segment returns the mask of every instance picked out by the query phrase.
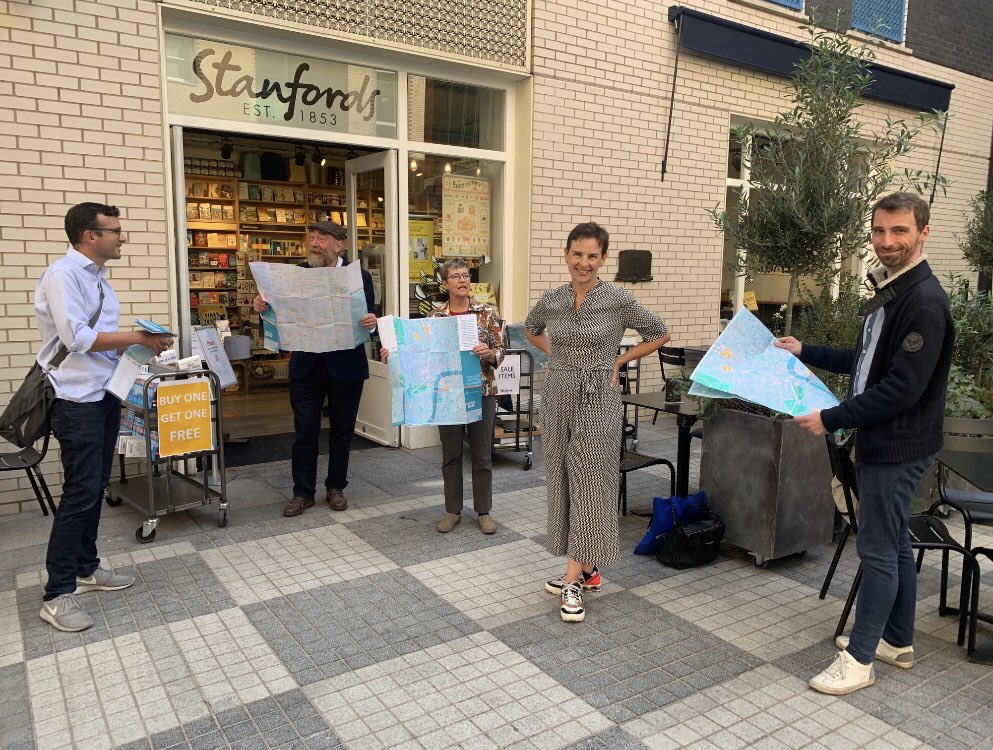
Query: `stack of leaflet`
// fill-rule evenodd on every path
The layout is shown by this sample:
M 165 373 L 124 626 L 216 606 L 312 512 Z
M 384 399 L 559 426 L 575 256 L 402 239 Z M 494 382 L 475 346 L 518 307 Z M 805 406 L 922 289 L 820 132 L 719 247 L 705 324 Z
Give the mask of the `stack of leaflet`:
M 147 411 L 145 411 L 144 396 L 145 375 L 134 383 L 125 400 L 126 408 L 123 413 L 117 444 L 117 452 L 127 458 L 146 458 L 145 436 Z M 152 430 L 150 437 L 153 459 L 158 456 L 158 430 Z M 148 390 L 148 411 L 155 409 L 155 390 L 156 382 L 152 382 Z M 152 425 L 157 427 L 153 420 Z

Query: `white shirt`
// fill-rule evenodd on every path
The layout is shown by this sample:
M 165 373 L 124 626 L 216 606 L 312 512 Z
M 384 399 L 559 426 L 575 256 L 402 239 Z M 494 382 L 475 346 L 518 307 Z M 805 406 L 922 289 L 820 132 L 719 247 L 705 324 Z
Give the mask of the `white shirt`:
M 59 367 L 51 371 L 50 378 L 58 398 L 81 403 L 100 401 L 105 395 L 103 388 L 115 369 L 118 359 L 116 351 L 90 352 L 98 332 L 111 333 L 118 331 L 120 304 L 105 276 L 107 271 L 70 246 L 65 256 L 49 266 L 39 280 L 35 293 L 36 320 L 44 344 L 36 360 L 45 367 L 63 343 L 70 353 Z M 102 286 L 104 296 L 100 316 L 95 326 L 90 328 L 89 321 L 100 305 L 100 290 Z

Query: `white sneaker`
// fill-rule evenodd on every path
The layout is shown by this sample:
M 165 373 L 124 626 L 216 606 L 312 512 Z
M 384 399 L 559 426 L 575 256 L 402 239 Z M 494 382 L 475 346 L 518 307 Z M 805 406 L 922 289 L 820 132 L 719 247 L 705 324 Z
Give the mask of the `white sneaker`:
M 585 610 L 583 606 L 582 584 L 579 582 L 572 582 L 564 585 L 561 591 L 561 598 L 560 615 L 562 620 L 568 622 L 582 622 L 585 617 Z
M 44 602 L 39 614 L 40 618 L 59 630 L 66 632 L 76 632 L 86 630 L 92 626 L 93 622 L 73 594 L 62 594 L 51 600 Z
M 874 665 L 864 665 L 859 662 L 846 651 L 840 651 L 830 666 L 810 680 L 809 684 L 811 688 L 819 692 L 830 695 L 846 695 L 875 683 Z
M 893 646 L 881 638 L 875 652 L 875 659 L 902 669 L 908 669 L 914 666 L 915 658 L 913 646 L 903 647 Z M 846 650 L 850 640 L 848 636 L 838 636 L 835 640 L 836 646 L 841 650 Z

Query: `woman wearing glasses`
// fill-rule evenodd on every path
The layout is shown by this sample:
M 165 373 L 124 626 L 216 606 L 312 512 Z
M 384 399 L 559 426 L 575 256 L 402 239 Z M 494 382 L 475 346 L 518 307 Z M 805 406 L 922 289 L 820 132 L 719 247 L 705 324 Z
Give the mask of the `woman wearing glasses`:
M 449 533 L 460 522 L 463 505 L 463 435 L 467 431 L 471 459 L 474 509 L 477 513 L 479 529 L 485 534 L 494 534 L 497 527 L 490 514 L 492 503 L 492 446 L 497 396 L 494 369 L 503 359 L 505 349 L 502 324 L 491 306 L 484 304 L 472 304 L 469 294 L 471 281 L 468 264 L 462 259 L 450 259 L 443 264 L 440 271 L 443 289 L 448 293 L 448 301 L 433 313 L 433 318 L 471 314 L 476 315 L 479 343 L 472 350 L 480 359 L 483 382 L 482 420 L 464 425 L 439 425 L 443 459 L 442 469 L 445 495 L 445 513 L 435 526 L 440 533 Z M 381 349 L 381 360 L 387 362 L 388 350 Z
M 595 222 L 579 224 L 568 235 L 564 257 L 571 279 L 570 283 L 544 293 L 528 315 L 524 327 L 529 340 L 550 357 L 542 404 L 543 453 L 546 471 L 548 502 L 547 549 L 554 555 L 567 557 L 565 576 L 545 582 L 548 592 L 560 595 L 562 620 L 575 623 L 584 619 L 583 590 L 600 590 L 601 584 L 598 566 L 616 563 L 619 557 L 617 506 L 623 411 L 619 390 L 619 372 L 622 365 L 656 351 L 671 338 L 663 319 L 637 303 L 628 290 L 600 281 L 597 273 L 606 258 L 610 235 Z M 638 330 L 644 341 L 619 355 L 621 338 L 627 328 Z

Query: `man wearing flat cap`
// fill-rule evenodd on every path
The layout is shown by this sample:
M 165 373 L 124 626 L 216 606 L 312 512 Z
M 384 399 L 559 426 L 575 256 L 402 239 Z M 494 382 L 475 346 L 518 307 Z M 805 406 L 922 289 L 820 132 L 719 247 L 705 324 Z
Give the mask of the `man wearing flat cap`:
M 327 401 L 330 430 L 330 448 L 328 474 L 325 482 L 327 502 L 333 511 L 343 511 L 348 507 L 343 491 L 347 485 L 349 451 L 364 383 L 370 375 L 364 346 L 360 344 L 353 349 L 320 353 L 292 352 L 289 366 L 291 407 L 294 415 L 295 436 L 292 452 L 293 497 L 284 508 L 283 515 L 287 517 L 297 516 L 315 504 L 316 484 L 322 409 Z M 309 259 L 300 266 L 307 268 L 340 267 L 350 263 L 343 255 L 347 233 L 346 228 L 332 221 L 320 221 L 309 225 Z M 373 283 L 369 272 L 361 270 L 368 312 L 359 322 L 362 327 L 372 330 L 376 327 Z M 252 304 L 256 312 L 263 312 L 269 305 L 258 295 Z

